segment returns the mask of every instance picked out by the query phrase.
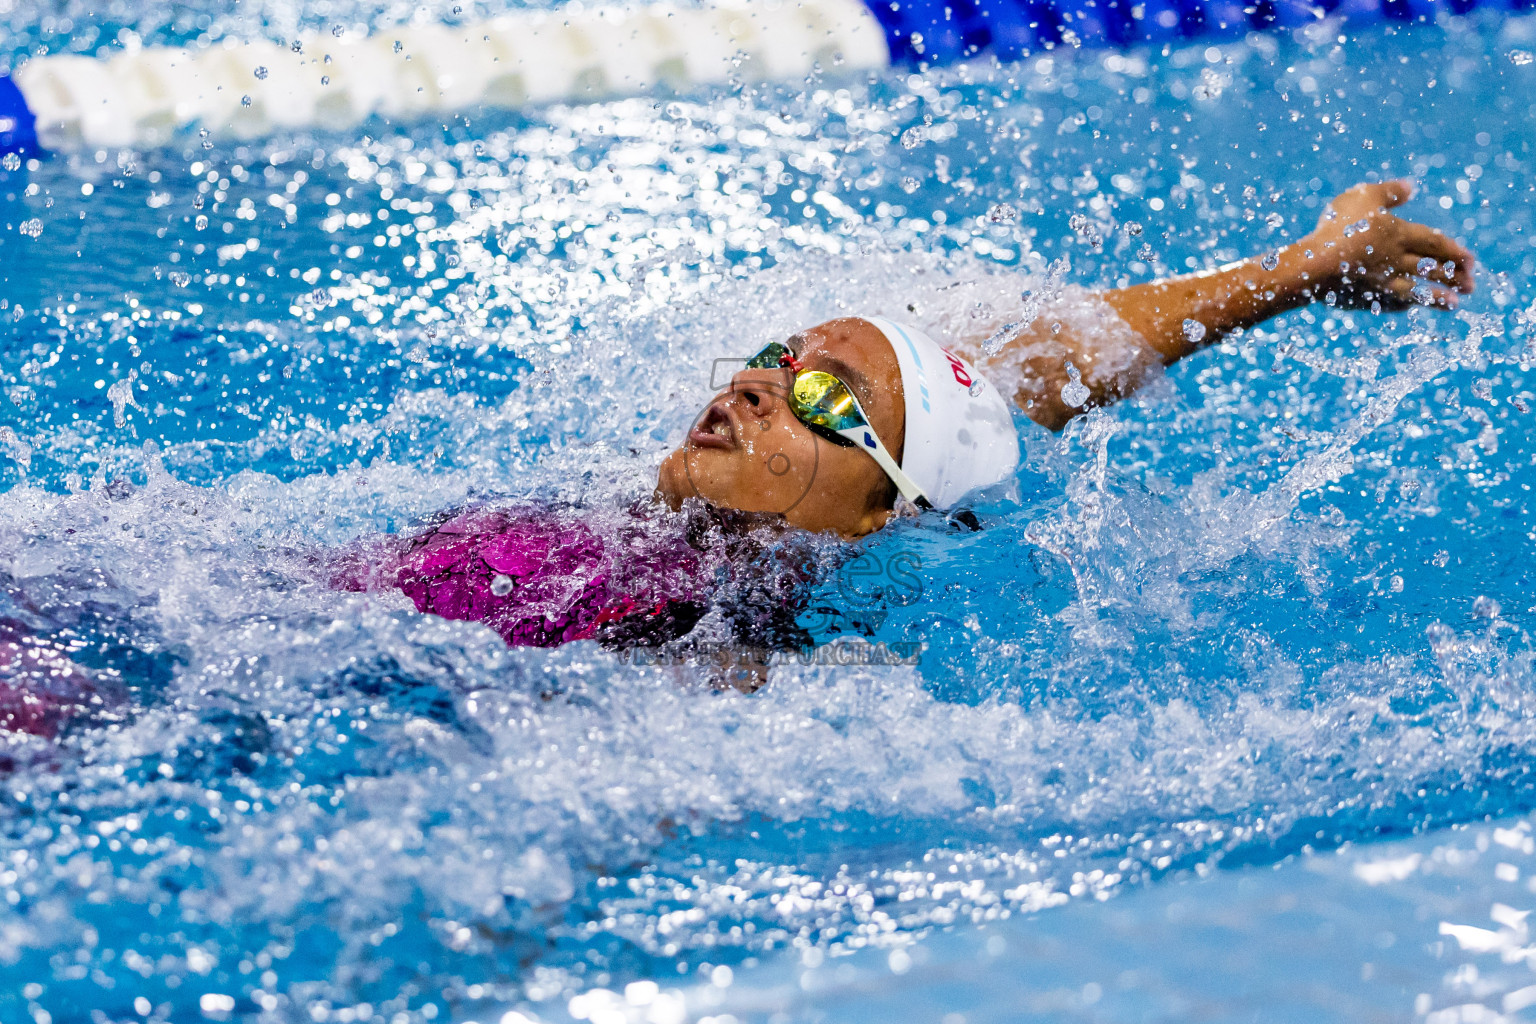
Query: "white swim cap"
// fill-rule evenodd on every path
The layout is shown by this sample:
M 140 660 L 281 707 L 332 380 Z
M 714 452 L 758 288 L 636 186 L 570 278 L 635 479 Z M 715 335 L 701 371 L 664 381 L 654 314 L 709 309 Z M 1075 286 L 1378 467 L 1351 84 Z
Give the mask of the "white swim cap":
M 862 317 L 886 335 L 898 358 L 905 400 L 906 421 L 901 468 L 920 487 L 936 508 L 947 508 L 973 490 L 994 485 L 1012 476 L 1020 460 L 1019 443 L 1007 399 L 971 365 L 944 349 L 917 328 L 876 317 Z

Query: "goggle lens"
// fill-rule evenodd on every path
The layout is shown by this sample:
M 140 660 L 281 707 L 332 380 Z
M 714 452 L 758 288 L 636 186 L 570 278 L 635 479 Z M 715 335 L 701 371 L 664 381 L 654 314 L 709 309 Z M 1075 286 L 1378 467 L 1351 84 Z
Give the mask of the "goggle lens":
M 791 406 L 796 415 L 806 423 L 835 431 L 857 428 L 866 424 L 866 420 L 859 412 L 852 394 L 840 379 L 824 371 L 808 370 L 797 374 L 791 396 Z
M 782 343 L 771 342 L 746 362 L 749 369 L 776 369 L 787 366 L 797 370 L 789 399 L 790 408 L 802 422 L 829 432 L 851 429 L 867 425 L 867 421 L 859 411 L 855 400 L 846 385 L 837 377 L 827 372 L 799 369 L 791 350 Z M 849 440 L 834 433 L 828 437 L 840 444 L 853 444 Z
M 772 342 L 767 345 L 746 363 L 748 369 L 775 369 L 780 367 L 784 357 L 793 355 L 786 346 L 777 342 Z

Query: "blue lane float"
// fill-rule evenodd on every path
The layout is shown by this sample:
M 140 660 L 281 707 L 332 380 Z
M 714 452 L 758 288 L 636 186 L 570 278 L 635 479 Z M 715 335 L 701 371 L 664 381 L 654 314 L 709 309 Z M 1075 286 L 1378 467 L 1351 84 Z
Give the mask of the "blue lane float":
M 726 0 L 698 8 L 653 4 L 629 8 L 516 12 L 484 23 L 419 26 L 357 38 L 303 37 L 190 50 L 150 47 L 98 58 L 67 54 L 29 58 L 9 78 L 0 74 L 0 152 L 159 145 L 194 123 L 215 136 L 253 137 L 293 126 L 339 128 L 376 116 L 409 118 L 476 109 L 647 94 L 657 88 L 727 83 L 743 76 L 791 81 L 816 69 L 926 68 L 987 56 L 1008 62 L 1059 46 L 1117 48 L 1238 37 L 1252 31 L 1283 30 L 1335 16 L 1355 21 L 1430 21 L 1480 6 L 1519 11 L 1536 7 L 1536 0 L 1332 0 L 885 0 L 811 0 L 771 7 L 745 0 Z
M 1465 14 L 1478 6 L 1519 11 L 1536 8 L 1536 0 L 1502 0 L 1481 4 L 1476 0 L 1322 0 L 1318 4 L 1292 0 L 1259 0 L 1254 4 L 1229 0 L 979 0 L 870 0 L 869 8 L 884 29 L 893 64 L 937 66 L 989 53 L 1005 61 L 1064 44 L 1095 48 L 1125 47 L 1174 41 L 1240 36 L 1248 32 L 1292 28 L 1336 14 L 1354 21 L 1432 21 L 1441 14 Z
M 0 75 L 0 154 L 11 153 L 27 153 L 36 149 L 38 142 L 34 117 L 17 85 L 8 76 Z

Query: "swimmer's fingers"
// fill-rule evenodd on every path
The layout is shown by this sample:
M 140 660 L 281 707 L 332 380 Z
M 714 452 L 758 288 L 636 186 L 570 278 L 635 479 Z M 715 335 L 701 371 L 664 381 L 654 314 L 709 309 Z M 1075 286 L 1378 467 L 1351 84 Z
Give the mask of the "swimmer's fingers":
M 1410 279 L 1419 278 L 1438 284 L 1455 287 L 1458 282 L 1458 275 L 1453 262 L 1451 273 L 1446 271 L 1446 261 L 1414 251 L 1400 251 L 1390 261 L 1390 273 L 1394 276 Z M 1410 286 L 1415 282 L 1409 280 Z
M 1459 307 L 1460 296 L 1456 289 L 1430 281 L 1420 280 L 1404 275 L 1394 277 L 1385 284 L 1387 295 L 1383 297 L 1383 305 L 1389 308 L 1405 308 L 1409 306 L 1422 304 L 1435 308 L 1454 310 Z
M 1407 201 L 1414 193 L 1413 183 L 1407 179 L 1396 179 L 1383 182 L 1358 184 L 1338 195 L 1327 207 L 1322 218 L 1323 223 L 1340 218 L 1349 222 L 1364 217 L 1368 217 L 1398 206 Z
M 1413 283 L 1400 278 L 1392 278 L 1372 288 L 1363 290 L 1360 295 L 1360 307 L 1368 307 L 1377 302 L 1382 311 L 1398 311 L 1417 304 L 1411 292 Z
M 1399 239 L 1403 249 L 1414 257 L 1415 266 L 1413 272 L 1418 274 L 1417 265 L 1420 260 L 1431 259 L 1438 265 L 1423 275 L 1434 281 L 1452 285 L 1464 294 L 1470 294 L 1474 289 L 1475 256 L 1464 246 L 1433 228 L 1404 220 L 1398 227 Z M 1446 262 L 1452 264 L 1452 271 L 1448 274 L 1445 269 Z
M 1358 200 L 1366 206 L 1374 205 L 1379 209 L 1390 209 L 1401 205 L 1413 196 L 1415 190 L 1412 182 L 1407 179 L 1395 179 L 1378 183 L 1364 183 L 1347 190 L 1344 195 Z

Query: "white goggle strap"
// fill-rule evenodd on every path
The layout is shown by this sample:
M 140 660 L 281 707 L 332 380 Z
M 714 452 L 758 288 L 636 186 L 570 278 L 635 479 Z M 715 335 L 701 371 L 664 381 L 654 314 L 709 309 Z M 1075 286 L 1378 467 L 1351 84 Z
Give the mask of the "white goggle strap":
M 861 426 L 838 431 L 839 435 L 848 439 L 871 456 L 898 488 L 900 492 L 907 500 L 920 507 L 929 508 L 933 507 L 922 491 L 901 469 L 870 426 Z

